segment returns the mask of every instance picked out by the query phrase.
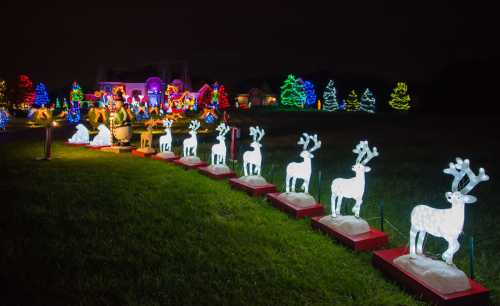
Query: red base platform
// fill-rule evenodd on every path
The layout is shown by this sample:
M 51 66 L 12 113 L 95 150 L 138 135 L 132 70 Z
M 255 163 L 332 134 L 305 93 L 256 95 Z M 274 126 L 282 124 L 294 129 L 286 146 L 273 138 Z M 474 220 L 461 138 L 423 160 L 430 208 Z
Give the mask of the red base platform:
M 180 159 L 175 159 L 177 160 L 172 161 L 176 164 L 182 167 L 186 170 L 190 170 L 195 169 L 202 167 L 204 167 L 208 165 L 206 162 L 202 161 L 195 163 L 187 163 Z
M 291 215 L 296 218 L 300 218 L 318 216 L 324 215 L 324 208 L 321 204 L 317 203 L 312 206 L 308 207 L 299 207 L 288 201 L 279 197 L 280 193 L 270 193 L 266 195 L 268 199 L 275 207 Z
M 260 196 L 265 195 L 269 193 L 276 192 L 276 188 L 275 185 L 269 183 L 264 185 L 256 186 L 251 185 L 242 180 L 238 178 L 230 178 L 229 182 L 232 188 L 238 189 L 247 192 L 249 195 L 254 196 Z
M 99 149 L 106 147 L 110 147 L 108 146 L 94 146 L 86 145 L 85 147 L 91 150 L 101 150 Z
M 356 251 L 369 251 L 373 250 L 378 249 L 387 244 L 388 244 L 389 240 L 388 235 L 374 228 L 370 228 L 369 232 L 353 236 L 347 235 L 332 228 L 318 221 L 324 216 L 317 216 L 312 218 L 311 225 L 313 228 L 321 231 L 332 237 L 336 238 L 339 242 Z
M 202 174 L 209 177 L 214 179 L 221 180 L 228 178 L 232 178 L 236 177 L 236 173 L 232 171 L 223 173 L 219 173 L 214 171 L 209 167 L 208 166 L 206 167 L 202 167 L 198 168 L 198 171 Z
M 88 145 L 89 144 L 81 143 L 83 144 L 78 144 L 74 143 L 64 142 L 64 145 L 76 147 L 84 147 Z
M 152 158 L 150 159 L 156 160 L 168 162 L 173 162 L 173 161 L 178 159 L 181 158 L 177 156 L 169 158 L 162 158 L 155 155 L 153 155 L 149 157 Z
M 134 149 L 134 150 L 131 151 L 131 152 L 133 155 L 145 158 L 147 158 L 152 156 L 157 153 L 145 153 Z
M 463 306 L 468 305 L 489 305 L 489 290 L 473 280 L 469 279 L 471 287 L 470 290 L 449 294 L 441 294 L 426 284 L 417 279 L 411 274 L 401 269 L 393 264 L 393 260 L 398 257 L 408 253 L 407 247 L 376 251 L 373 254 L 372 261 L 373 265 L 379 269 L 390 278 L 395 280 L 404 287 L 428 302 L 438 305 L 451 305 L 455 306 L 459 305 Z

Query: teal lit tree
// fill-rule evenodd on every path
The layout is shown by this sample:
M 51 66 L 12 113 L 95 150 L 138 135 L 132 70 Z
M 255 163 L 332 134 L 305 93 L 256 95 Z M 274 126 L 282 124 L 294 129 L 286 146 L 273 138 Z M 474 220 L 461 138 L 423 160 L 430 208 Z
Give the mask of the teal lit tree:
M 359 111 L 360 109 L 360 102 L 358 96 L 358 95 L 355 90 L 351 90 L 348 96 L 345 101 L 346 107 L 346 111 L 352 112 Z
M 406 83 L 402 82 L 398 82 L 396 86 L 391 94 L 391 98 L 389 102 L 389 105 L 393 108 L 400 111 L 408 111 L 410 108 L 410 96 L 408 93 L 408 88 Z
M 60 110 L 62 107 L 61 102 L 58 96 L 56 99 L 55 105 L 55 109 Z
M 366 88 L 361 98 L 361 102 L 360 107 L 361 111 L 367 112 L 370 113 L 375 113 L 376 104 L 376 100 L 373 94 L 370 90 L 371 89 Z
M 324 101 L 323 106 L 323 110 L 328 111 L 338 111 L 339 109 L 339 104 L 337 99 L 337 95 L 334 81 L 330 79 L 324 91 L 323 96 Z
M 281 87 L 281 101 L 282 105 L 290 106 L 303 107 L 306 97 L 304 90 L 303 85 L 300 79 L 295 78 L 294 74 L 290 74 L 287 78 L 284 83 Z
M 49 106 L 48 105 L 50 101 L 49 98 L 45 84 L 41 83 L 36 84 L 35 93 L 35 97 L 33 105 L 38 108 L 45 106 Z
M 306 80 L 303 83 L 305 95 L 305 105 L 309 107 L 313 106 L 315 105 L 317 101 L 317 97 L 315 92 L 315 88 L 312 82 Z

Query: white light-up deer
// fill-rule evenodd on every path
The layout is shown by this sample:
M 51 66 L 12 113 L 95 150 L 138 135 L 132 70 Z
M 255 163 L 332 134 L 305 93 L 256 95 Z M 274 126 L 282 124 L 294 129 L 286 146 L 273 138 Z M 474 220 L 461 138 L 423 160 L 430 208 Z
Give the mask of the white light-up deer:
M 286 169 L 286 192 L 295 192 L 296 185 L 296 181 L 298 178 L 303 180 L 302 188 L 306 194 L 308 193 L 309 183 L 312 170 L 311 165 L 311 159 L 315 156 L 311 153 L 313 152 L 321 147 L 321 141 L 319 141 L 316 134 L 312 136 L 307 134 L 308 133 L 303 133 L 302 136 L 298 142 L 299 145 L 303 145 L 303 149 L 299 156 L 303 158 L 303 162 L 295 162 L 289 163 Z M 307 148 L 309 144 L 310 140 L 312 140 L 314 144 L 310 149 Z
M 436 237 L 440 237 L 446 240 L 448 244 L 448 248 L 442 255 L 442 259 L 449 265 L 453 265 L 453 256 L 458 250 L 460 246 L 458 239 L 463 229 L 465 204 L 476 202 L 476 197 L 467 194 L 478 184 L 483 181 L 488 181 L 489 177 L 483 168 L 479 168 L 479 174 L 476 176 L 470 168 L 470 163 L 468 159 L 457 158 L 455 163 L 450 163 L 448 168 L 443 170 L 444 173 L 452 175 L 454 177 L 451 188 L 451 192 L 446 192 L 445 195 L 448 202 L 451 203 L 451 208 L 445 209 L 438 209 L 423 205 L 418 205 L 412 210 L 411 217 L 410 244 L 410 257 L 415 259 L 417 255 L 423 255 L 423 245 L 425 237 L 427 233 Z M 466 174 L 468 178 L 468 182 L 466 186 L 460 190 L 458 190 L 459 185 Z
M 165 135 L 160 136 L 159 140 L 160 148 L 160 152 L 170 152 L 171 150 L 172 139 L 171 128 L 173 121 L 168 119 L 163 121 L 163 124 L 165 128 Z
M 253 142 L 249 145 L 255 150 L 250 151 L 246 151 L 243 155 L 243 159 L 244 173 L 245 176 L 252 175 L 259 175 L 260 177 L 261 171 L 261 160 L 262 162 L 261 148 L 262 146 L 260 142 L 265 134 L 265 131 L 257 126 L 255 127 L 250 127 L 250 134 L 253 138 Z
M 211 151 L 211 161 L 212 165 L 225 165 L 226 163 L 226 154 L 227 150 L 225 142 L 225 138 L 226 134 L 230 131 L 230 127 L 225 124 L 226 123 L 221 123 L 216 129 L 219 133 L 219 134 L 216 139 L 220 142 L 218 143 L 213 145 Z
M 200 122 L 197 120 L 192 120 L 189 126 L 190 129 L 189 134 L 192 135 L 188 138 L 184 139 L 183 144 L 183 155 L 184 157 L 191 156 L 197 156 L 197 130 L 198 130 L 200 126 Z
M 370 171 L 372 169 L 366 165 L 371 159 L 379 155 L 376 146 L 371 151 L 367 141 L 361 141 L 352 151 L 358 155 L 355 163 L 352 167 L 352 169 L 355 173 L 355 177 L 349 179 L 339 178 L 333 180 L 331 186 L 331 213 L 333 218 L 340 214 L 343 197 L 350 198 L 355 200 L 355 204 L 352 210 L 356 218 L 359 218 L 360 209 L 362 204 L 365 186 L 365 173 Z

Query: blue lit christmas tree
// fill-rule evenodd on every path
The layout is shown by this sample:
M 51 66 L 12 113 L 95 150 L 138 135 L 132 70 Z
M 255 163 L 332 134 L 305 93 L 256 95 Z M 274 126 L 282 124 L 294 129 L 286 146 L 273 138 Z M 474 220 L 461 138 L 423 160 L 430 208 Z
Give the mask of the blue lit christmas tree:
M 312 82 L 306 80 L 306 81 L 303 82 L 304 90 L 306 96 L 305 99 L 305 105 L 309 107 L 310 107 L 315 105 L 317 101 L 317 97 L 315 92 L 315 88 Z
M 75 124 L 76 123 L 80 122 L 80 110 L 79 103 L 75 101 L 76 102 L 71 102 L 71 106 L 68 112 L 67 117 L 68 122 Z
M 49 99 L 47 91 L 45 84 L 41 83 L 38 83 L 35 89 L 35 94 L 34 107 L 39 108 L 44 106 L 48 106 L 50 100 Z
M 364 92 L 361 98 L 361 103 L 360 107 L 361 111 L 363 111 L 371 113 L 375 113 L 376 101 L 376 100 L 372 92 L 367 88 Z
M 337 111 L 340 109 L 339 104 L 337 99 L 337 95 L 334 81 L 330 79 L 324 91 L 323 96 L 324 101 L 323 110 L 328 111 Z

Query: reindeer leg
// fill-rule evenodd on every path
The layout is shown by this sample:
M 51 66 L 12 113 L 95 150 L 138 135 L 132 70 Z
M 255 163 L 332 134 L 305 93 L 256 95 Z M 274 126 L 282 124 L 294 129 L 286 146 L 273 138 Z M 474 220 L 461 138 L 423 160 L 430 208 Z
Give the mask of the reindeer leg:
M 297 177 L 295 176 L 292 177 L 291 190 L 292 192 L 296 192 L 296 183 Z
M 337 215 L 341 215 L 341 208 L 342 204 L 343 196 L 337 196 L 336 213 Z
M 255 165 L 256 173 L 256 175 L 260 176 L 261 174 L 261 166 L 259 165 Z
M 426 234 L 426 232 L 424 231 L 420 231 L 418 237 L 418 239 L 416 249 L 416 254 L 421 255 L 423 254 L 423 246 Z
M 355 215 L 356 218 L 359 218 L 360 208 L 362 204 L 362 199 L 357 199 L 353 208 L 352 211 Z
M 415 245 L 416 237 L 417 239 L 418 230 L 412 226 L 410 230 L 410 253 L 410 258 L 416 258 Z
M 458 250 L 460 246 L 460 245 L 457 238 L 446 238 L 446 239 L 448 243 L 448 248 L 442 255 L 443 260 L 449 265 L 453 265 L 453 259 L 454 255 Z
M 336 211 L 336 196 L 332 191 L 331 200 L 331 213 L 332 217 L 336 218 L 335 217 L 337 216 Z
M 248 176 L 248 169 L 247 171 L 248 163 L 246 162 L 245 161 L 243 165 L 244 171 L 244 176 Z
M 289 175 L 287 174 L 285 182 L 286 188 L 286 192 L 290 192 L 290 179 L 291 179 Z

